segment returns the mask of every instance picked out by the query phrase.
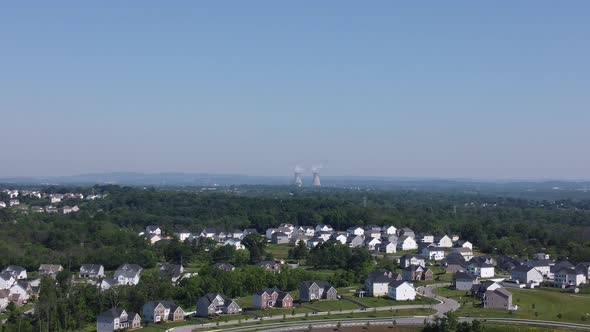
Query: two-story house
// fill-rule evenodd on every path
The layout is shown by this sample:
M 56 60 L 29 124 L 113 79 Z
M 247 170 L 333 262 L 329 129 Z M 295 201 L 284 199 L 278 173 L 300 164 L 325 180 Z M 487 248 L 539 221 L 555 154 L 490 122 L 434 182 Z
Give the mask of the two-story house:
M 197 302 L 196 309 L 196 315 L 202 317 L 206 317 L 211 315 L 222 314 L 237 314 L 243 311 L 242 310 L 241 307 L 234 301 L 230 299 L 224 295 L 217 293 L 209 293 L 201 297 Z
M 141 327 L 141 320 L 140 316 L 136 313 L 127 313 L 124 309 L 118 308 L 113 308 L 106 311 L 97 316 L 97 332 L 110 332 L 131 329 L 135 329 Z
M 337 299 L 337 290 L 331 285 L 325 281 L 305 281 L 300 284 L 300 302 L 309 302 L 315 300 L 325 299 L 329 300 L 333 300 Z

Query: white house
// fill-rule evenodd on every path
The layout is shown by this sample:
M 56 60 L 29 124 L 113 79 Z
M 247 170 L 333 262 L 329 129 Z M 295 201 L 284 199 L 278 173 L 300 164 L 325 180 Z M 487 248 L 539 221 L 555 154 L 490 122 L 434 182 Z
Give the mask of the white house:
M 302 234 L 309 237 L 313 237 L 315 234 L 315 230 L 313 227 L 309 226 L 300 226 L 299 229 L 300 234 Z
M 104 269 L 104 265 L 94 264 L 83 264 L 80 268 L 80 272 L 79 274 L 80 278 L 92 278 L 96 279 L 105 277 Z
M 316 236 L 320 238 L 324 241 L 328 241 L 332 236 L 333 232 L 331 231 L 321 231 L 316 233 Z
M 16 282 L 9 290 L 10 298 L 13 299 L 18 299 L 18 302 L 26 301 L 29 300 L 30 296 L 29 294 L 30 288 L 29 284 L 25 282 Z
M 543 275 L 535 268 L 524 265 L 521 265 L 514 268 L 511 272 L 511 279 L 520 283 L 528 285 L 534 287 L 540 285 L 543 281 Z
M 468 248 L 472 250 L 473 250 L 473 246 L 471 242 L 467 241 L 463 241 L 461 245 L 461 247 Z
M 397 231 L 397 228 L 391 225 L 389 226 L 383 226 L 382 228 L 382 232 L 388 235 L 395 235 Z
M 364 230 L 362 227 L 358 226 L 356 227 L 351 227 L 347 229 L 347 233 L 350 235 L 357 235 L 361 236 L 364 235 Z
M 440 247 L 447 248 L 451 248 L 453 245 L 453 243 L 450 237 L 446 235 L 442 235 L 444 236 L 434 238 L 434 243 L 438 245 Z
M 429 234 L 424 234 L 426 235 L 421 235 L 417 236 L 417 241 L 424 243 L 433 243 L 434 241 L 434 236 Z
M 413 237 L 408 236 L 406 235 L 402 235 L 398 240 L 398 249 L 403 250 L 414 250 L 418 248 L 417 244 Z
M 16 280 L 11 274 L 5 273 L 1 273 L 0 276 L 0 290 L 7 289 L 8 289 L 13 286 L 13 285 L 16 281 Z
M 440 247 L 433 246 L 429 246 L 422 249 L 422 256 L 427 259 L 432 260 L 437 260 L 435 261 L 443 260 L 445 256 L 445 253 L 444 248 Z
M 235 247 L 236 250 L 244 250 L 245 248 L 245 247 L 241 242 L 241 240 L 234 238 L 230 238 L 226 240 L 225 239 L 224 245 L 229 245 Z
M 12 265 L 7 267 L 0 273 L 4 274 L 8 274 L 14 277 L 14 279 L 18 280 L 22 280 L 27 279 L 27 273 L 26 269 L 20 266 Z
M 5 208 L 6 207 L 6 203 L 4 201 L 0 201 L 0 208 Z
M 119 285 L 137 285 L 140 279 L 140 275 L 143 269 L 139 265 L 135 264 L 124 264 L 117 269 L 114 274 L 114 277 Z
M 471 249 L 467 247 L 454 247 L 453 249 L 452 247 L 452 252 L 460 254 L 465 260 L 465 261 L 469 261 L 470 260 L 474 257 L 472 249 Z
M 315 229 L 316 233 L 321 232 L 332 232 L 333 230 L 333 228 L 331 226 L 327 225 L 317 225 Z
M 387 254 L 396 253 L 397 243 L 390 242 L 386 241 L 387 242 L 382 242 L 379 247 L 379 252 L 383 252 Z
M 581 269 L 571 268 L 567 268 L 563 267 L 565 268 L 561 268 L 555 272 L 555 284 L 557 287 L 578 286 L 586 281 L 585 275 Z
M 415 288 L 412 285 L 405 281 L 394 281 L 388 284 L 388 298 L 398 301 L 415 300 L 416 294 Z
M 367 292 L 368 296 L 376 297 L 388 295 L 388 286 L 392 281 L 401 280 L 401 276 L 399 275 L 383 269 L 379 269 L 370 273 L 365 281 L 364 287 Z
M 150 225 L 146 227 L 146 233 L 149 234 L 153 234 L 161 236 L 162 235 L 162 231 L 160 227 L 158 226 L 152 225 Z
M 334 239 L 342 244 L 346 244 L 347 238 L 348 237 L 344 234 L 338 234 L 334 236 Z
M 371 237 L 370 237 L 366 239 L 365 244 L 365 245 L 369 251 L 375 251 L 381 243 L 381 242 L 379 239 Z
M 175 236 L 179 239 L 180 242 L 183 242 L 191 237 L 191 233 L 187 231 L 177 231 L 179 232 L 175 232 Z
M 21 202 L 17 199 L 10 199 L 9 201 L 9 205 L 10 207 L 19 205 L 20 203 Z
M 480 261 L 476 262 L 473 262 L 468 265 L 468 271 L 472 274 L 481 278 L 490 278 L 494 277 L 495 273 L 494 265 L 485 262 L 481 262 Z

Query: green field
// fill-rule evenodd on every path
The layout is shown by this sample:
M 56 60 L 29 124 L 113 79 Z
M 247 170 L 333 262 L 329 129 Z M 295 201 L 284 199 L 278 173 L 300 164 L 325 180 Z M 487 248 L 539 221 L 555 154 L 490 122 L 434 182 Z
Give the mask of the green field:
M 379 307 L 396 306 L 405 305 L 428 304 L 435 304 L 440 303 L 433 299 L 421 297 L 417 297 L 415 301 L 397 301 L 386 298 L 378 297 L 364 297 L 360 298 L 349 295 L 342 295 L 346 298 L 350 298 L 350 299 L 370 308 L 375 307 Z
M 274 258 L 283 259 L 287 259 L 288 257 L 288 252 L 291 247 L 290 245 L 286 244 L 268 244 L 266 250 L 268 252 L 272 254 Z
M 478 305 L 474 299 L 465 296 L 463 291 L 455 291 L 440 289 L 436 292 L 441 295 L 450 295 L 455 292 L 453 297 L 457 299 L 461 297 L 461 303 L 465 302 L 457 312 L 460 316 L 481 317 L 491 317 L 512 318 L 562 321 L 585 324 L 590 324 L 590 296 L 565 293 L 558 292 L 554 290 L 538 289 L 533 290 L 523 289 L 511 289 L 507 289 L 513 294 L 513 303 L 519 306 L 518 310 L 511 312 L 505 310 L 493 309 L 485 309 Z
M 324 300 L 310 303 L 306 303 L 302 305 L 302 307 L 315 311 L 319 312 L 324 311 L 333 311 L 335 312 L 341 310 L 347 310 L 360 309 L 361 307 L 354 303 L 344 300 Z

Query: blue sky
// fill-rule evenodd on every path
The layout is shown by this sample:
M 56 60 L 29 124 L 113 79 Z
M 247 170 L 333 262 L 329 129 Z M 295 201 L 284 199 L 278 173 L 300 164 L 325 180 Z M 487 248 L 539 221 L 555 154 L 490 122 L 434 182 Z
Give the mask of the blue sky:
M 118 171 L 160 172 L 167 171 L 287 175 L 297 163 L 309 169 L 313 164 L 323 164 L 325 175 L 371 175 L 458 178 L 537 178 L 590 179 L 590 108 L 590 26 L 588 1 L 333 1 L 48 1 L 4 3 L 0 5 L 0 138 L 3 142 L 0 175 L 58 175 Z

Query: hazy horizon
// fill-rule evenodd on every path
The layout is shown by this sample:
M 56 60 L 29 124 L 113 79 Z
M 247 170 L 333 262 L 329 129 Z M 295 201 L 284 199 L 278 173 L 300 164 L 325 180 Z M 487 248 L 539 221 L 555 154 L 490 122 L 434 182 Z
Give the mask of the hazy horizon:
M 492 3 L 465 1 L 430 1 L 418 3 L 331 1 L 324 2 L 302 1 L 294 3 L 266 1 L 236 2 L 205 1 L 201 2 L 81 2 L 61 1 L 3 4 L 0 11 L 0 127 L 0 178 L 23 176 L 63 176 L 109 172 L 162 173 L 166 172 L 289 176 L 297 164 L 307 169 L 322 163 L 324 176 L 372 176 L 406 178 L 513 180 L 590 180 L 590 155 L 586 149 L 590 138 L 590 93 L 589 1 L 531 1 Z

